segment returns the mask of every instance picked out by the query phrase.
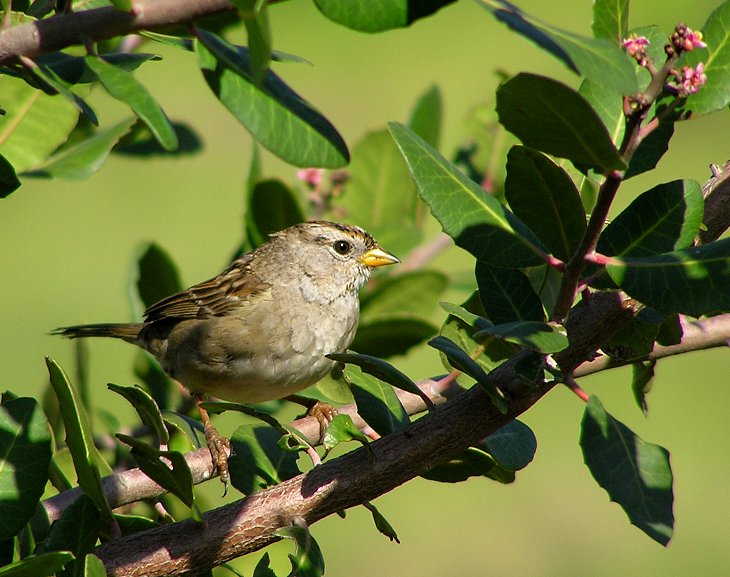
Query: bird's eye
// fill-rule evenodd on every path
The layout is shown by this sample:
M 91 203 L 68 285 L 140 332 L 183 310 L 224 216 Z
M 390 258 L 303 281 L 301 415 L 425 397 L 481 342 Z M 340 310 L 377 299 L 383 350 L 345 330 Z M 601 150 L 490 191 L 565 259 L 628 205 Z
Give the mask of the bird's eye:
M 336 252 L 341 255 L 345 255 L 350 252 L 351 248 L 351 244 L 347 241 L 343 240 L 338 240 L 334 242 L 333 247 Z

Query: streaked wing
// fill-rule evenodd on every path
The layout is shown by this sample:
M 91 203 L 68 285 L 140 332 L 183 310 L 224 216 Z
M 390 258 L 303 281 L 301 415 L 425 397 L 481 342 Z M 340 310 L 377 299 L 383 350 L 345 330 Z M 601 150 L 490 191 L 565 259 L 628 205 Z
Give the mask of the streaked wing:
M 266 288 L 268 285 L 250 272 L 250 259 L 248 254 L 231 264 L 231 266 L 219 275 L 159 301 L 148 308 L 145 312 L 145 322 L 155 321 L 165 318 L 205 318 L 224 315 L 240 304 L 241 300 Z

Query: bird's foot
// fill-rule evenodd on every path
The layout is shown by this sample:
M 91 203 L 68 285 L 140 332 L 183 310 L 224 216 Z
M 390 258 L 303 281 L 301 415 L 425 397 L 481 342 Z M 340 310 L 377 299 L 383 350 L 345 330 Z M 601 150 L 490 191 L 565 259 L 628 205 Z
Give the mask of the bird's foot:
M 211 455 L 211 459 L 213 464 L 217 470 L 221 481 L 224 485 L 224 497 L 226 494 L 230 480 L 230 476 L 228 466 L 228 457 L 230 450 L 230 440 L 219 433 L 210 420 L 203 424 L 207 445 Z
M 307 408 L 307 416 L 312 416 L 316 418 L 319 424 L 319 442 L 321 443 L 324 437 L 327 428 L 338 413 L 336 408 L 326 403 L 298 395 L 288 395 L 285 399 L 303 406 Z

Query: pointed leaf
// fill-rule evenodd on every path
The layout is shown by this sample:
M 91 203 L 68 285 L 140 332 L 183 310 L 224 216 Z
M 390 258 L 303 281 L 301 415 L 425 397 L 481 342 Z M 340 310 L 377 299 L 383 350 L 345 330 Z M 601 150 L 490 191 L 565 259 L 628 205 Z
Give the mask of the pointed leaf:
M 28 68 L 32 74 L 36 77 L 45 92 L 53 94 L 57 93 L 63 97 L 79 110 L 83 114 L 87 117 L 92 124 L 98 127 L 98 120 L 94 112 L 80 96 L 74 93 L 66 83 L 51 69 L 41 65 L 31 62 Z
M 269 566 L 270 561 L 268 553 L 265 553 L 259 561 L 256 566 L 253 573 L 253 577 L 277 577 L 273 570 Z
M 616 149 L 604 124 L 583 96 L 567 86 L 549 78 L 532 74 L 521 73 L 501 85 L 497 91 L 497 106 L 500 122 L 526 145 L 553 155 L 566 158 L 577 164 L 595 168 L 601 172 L 626 169 L 626 165 Z
M 105 61 L 97 56 L 86 56 L 86 64 L 99 78 L 104 87 L 111 96 L 129 105 L 132 110 L 147 125 L 158 141 L 166 150 L 171 151 L 177 149 L 179 142 L 173 127 L 162 109 L 143 85 L 130 74 L 124 70 Z
M 579 71 L 582 76 L 598 83 L 618 95 L 634 95 L 638 89 L 633 64 L 615 42 L 601 38 L 591 38 L 578 35 L 547 25 L 528 15 L 506 0 L 479 0 L 480 4 L 497 18 L 515 31 L 525 36 L 562 61 L 572 70 Z
M 393 366 L 379 358 L 361 354 L 343 353 L 325 355 L 329 358 L 338 361 L 357 365 L 365 372 L 397 388 L 418 396 L 422 398 L 427 407 L 433 409 L 433 404 L 426 394 L 418 388 L 412 380 L 403 373 Z
M 470 447 L 448 460 L 435 466 L 422 474 L 423 478 L 434 481 L 445 483 L 453 483 L 462 482 L 472 477 L 481 476 L 489 476 L 492 471 L 498 466 L 494 458 L 484 450 L 476 447 Z
M 329 451 L 340 443 L 352 441 L 358 441 L 370 452 L 369 442 L 368 437 L 363 434 L 354 424 L 351 417 L 345 414 L 340 414 L 335 416 L 327 428 L 322 440 L 322 444 L 326 451 Z
M 291 577 L 320 577 L 325 573 L 324 560 L 320 549 L 317 543 L 312 536 L 308 529 L 300 526 L 288 526 L 275 530 L 274 535 L 284 538 L 293 539 L 296 544 L 296 550 L 294 554 L 288 554 L 292 565 L 292 570 Z
M 637 258 L 614 258 L 607 266 L 607 271 L 612 280 L 632 297 L 666 314 L 683 313 L 698 317 L 704 314 L 730 310 L 730 238 L 693 248 L 675 251 L 651 257 Z
M 104 565 L 99 558 L 92 554 L 87 554 L 84 558 L 84 568 L 83 577 L 106 577 L 106 570 Z
M 409 128 L 435 149 L 439 148 L 440 140 L 443 104 L 441 91 L 437 85 L 433 85 L 425 92 L 421 95 L 412 111 L 408 124 Z
M 50 430 L 44 414 L 37 402 L 33 398 L 23 397 L 7 400 L 3 394 L 3 402 L 0 406 L 0 503 L 0 542 L 16 536 L 34 514 L 48 479 L 48 470 L 52 455 Z
M 513 420 L 483 440 L 481 444 L 496 461 L 500 465 L 508 470 L 515 471 L 523 469 L 533 460 L 537 447 L 537 440 L 532 430 L 519 420 Z
M 698 49 L 685 53 L 680 61 L 680 65 L 696 66 L 699 62 L 704 62 L 704 72 L 707 78 L 706 84 L 695 94 L 689 96 L 685 108 L 695 115 L 707 114 L 727 107 L 730 102 L 730 2 L 726 1 L 711 13 L 702 29 L 704 41 L 708 48 Z
M 609 256 L 634 257 L 643 257 L 690 247 L 693 243 L 703 219 L 703 199 L 699 184 L 690 180 L 678 180 L 659 185 L 641 194 L 608 225 L 601 235 L 597 247 L 599 253 Z
M 566 330 L 562 326 L 533 321 L 518 321 L 501 324 L 476 332 L 473 337 L 478 340 L 493 337 L 500 338 L 512 343 L 520 345 L 544 354 L 552 354 L 565 349 L 569 345 Z
M 381 245 L 396 254 L 405 254 L 417 246 L 421 240 L 426 208 L 418 195 L 416 187 L 400 154 L 392 139 L 385 129 L 368 134 L 354 146 L 349 171 L 350 176 L 343 195 L 333 203 L 335 211 L 353 219 L 375 237 Z
M 637 404 L 646 417 L 648 413 L 648 405 L 646 400 L 646 396 L 651 390 L 655 373 L 654 369 L 657 361 L 653 359 L 645 362 L 636 362 L 632 364 L 632 378 L 631 389 Z
M 626 120 L 623 109 L 623 99 L 610 92 L 605 90 L 600 84 L 586 79 L 581 83 L 578 91 L 580 95 L 584 97 L 598 115 L 606 128 L 611 139 L 615 146 L 619 146 L 624 136 Z M 568 170 L 564 165 L 563 169 Z
M 169 442 L 169 434 L 164 422 L 161 412 L 157 404 L 150 394 L 137 385 L 133 386 L 122 386 L 110 383 L 106 386 L 111 390 L 119 394 L 130 402 L 139 415 L 143 423 L 152 429 L 155 433 L 160 444 L 165 445 Z
M 354 340 L 350 347 L 352 350 L 375 357 L 388 357 L 404 354 L 414 347 L 420 344 L 438 332 L 438 328 L 429 321 L 406 314 L 407 315 L 395 315 L 363 322 L 361 321 Z
M 593 16 L 592 27 L 593 35 L 597 38 L 606 38 L 618 45 L 628 36 L 629 0 L 596 0 L 593 4 Z
M 134 298 L 140 298 L 144 310 L 160 300 L 181 290 L 182 286 L 177 268 L 171 256 L 160 246 L 154 242 L 141 245 L 137 250 L 137 255 L 130 278 L 130 283 L 133 287 Z
M 210 88 L 223 104 L 252 134 L 261 144 L 284 160 L 296 166 L 338 168 L 349 163 L 349 152 L 342 138 L 330 122 L 284 83 L 277 75 L 267 69 L 260 87 L 254 83 L 250 71 L 248 50 L 231 45 L 209 32 L 198 30 L 199 39 L 194 43 L 199 65 Z
M 624 175 L 624 180 L 654 169 L 669 148 L 669 143 L 673 137 L 675 124 L 674 120 L 671 116 L 662 120 L 657 127 L 644 138 L 640 141 L 639 145 L 629 161 L 629 167 Z
M 426 319 L 432 315 L 443 292 L 449 284 L 448 278 L 441 272 L 430 270 L 415 270 L 387 278 L 378 283 L 374 289 L 361 296 L 361 323 L 366 323 L 374 320 L 409 315 Z
M 251 68 L 251 76 L 257 84 L 261 84 L 265 71 L 268 69 L 272 54 L 272 41 L 267 8 L 269 2 L 258 0 L 233 0 L 233 3 L 242 19 L 247 31 Z
M 192 507 L 194 502 L 192 474 L 183 454 L 177 451 L 161 451 L 134 437 L 120 433 L 115 436 L 121 441 L 132 448 L 131 453 L 140 469 L 149 477 L 159 485 L 176 496 L 188 507 Z
M 62 570 L 64 566 L 74 559 L 73 553 L 66 551 L 55 551 L 37 555 L 31 555 L 11 565 L 0 568 L 0 577 L 50 577 L 55 575 Z
M 541 302 L 527 277 L 521 271 L 495 267 L 481 261 L 477 261 L 475 269 L 475 275 L 479 290 L 479 297 L 486 312 L 492 322 L 498 324 L 515 321 L 545 321 L 545 313 Z
M 303 212 L 293 192 L 280 180 L 270 179 L 257 182 L 249 193 L 247 202 L 248 206 L 245 214 L 246 230 L 246 238 L 255 246 L 259 246 L 268 240 L 269 235 L 306 220 Z
M 369 0 L 350 0 L 346 2 L 341 2 L 337 0 L 315 0 L 315 4 L 326 17 L 337 23 L 359 31 L 372 33 L 385 31 L 394 28 L 407 27 L 415 21 L 428 16 L 445 6 L 453 2 L 455 0 L 421 0 L 415 3 L 407 0 L 393 0 L 375 5 Z
M 60 52 L 55 52 L 47 54 L 40 55 L 34 59 L 37 64 L 51 70 L 63 81 L 71 85 L 92 83 L 98 81 L 98 77 L 87 65 L 84 57 L 74 56 Z M 103 57 L 106 62 L 130 72 L 136 69 L 144 63 L 151 60 L 161 60 L 162 56 L 146 53 L 105 53 Z
M 231 455 L 228 462 L 233 486 L 242 493 L 247 495 L 295 476 L 300 472 L 297 466 L 297 453 L 281 449 L 278 443 L 281 436 L 278 432 L 269 426 L 257 424 L 238 427 L 231 437 Z
M 507 178 L 505 184 L 505 195 L 511 209 L 541 240 L 545 245 L 557 258 L 566 261 L 570 259 L 580 243 L 586 228 L 586 216 L 579 193 L 568 174 L 543 153 L 523 146 L 513 146 L 507 156 Z
M 541 264 L 543 251 L 538 240 L 528 228 L 494 198 L 465 176 L 422 139 L 402 124 L 390 123 L 389 129 L 407 163 L 412 176 L 418 186 L 420 195 L 430 207 L 433 214 L 440 222 L 444 231 L 455 240 L 456 244 L 473 254 L 477 258 L 498 266 L 515 267 Z
M 68 507 L 61 517 L 51 525 L 47 539 L 38 547 L 37 552 L 47 552 L 61 550 L 66 550 L 72 552 L 76 558 L 66 569 L 73 575 L 84 575 L 79 563 L 94 547 L 98 538 L 101 520 L 98 510 L 91 499 L 83 494 Z
M 0 119 L 0 152 L 12 165 L 17 173 L 40 163 L 66 140 L 76 125 L 79 114 L 77 109 L 67 101 L 44 93 L 30 86 L 23 81 L 2 75 L 0 79 L 0 91 L 3 95 L 3 107 L 6 112 Z
M 87 414 L 81 401 L 61 367 L 51 357 L 46 357 L 46 364 L 49 372 L 51 384 L 57 397 L 66 432 L 66 443 L 71 453 L 79 485 L 86 495 L 90 497 L 99 511 L 104 522 L 111 523 L 113 516 L 104 494 L 99 467 L 103 460 L 95 446 Z
M 451 363 L 458 369 L 475 379 L 485 390 L 494 404 L 501 413 L 505 414 L 507 411 L 507 402 L 502 392 L 492 383 L 487 374 L 477 362 L 473 360 L 470 356 L 455 343 L 444 336 L 438 336 L 428 342 L 429 345 L 444 353 Z
M 5 198 L 21 186 L 21 182 L 17 176 L 13 166 L 4 156 L 0 155 L 0 198 Z
M 673 512 L 673 481 L 668 452 L 662 447 L 643 441 L 633 432 L 606 412 L 597 397 L 591 395 L 582 420 L 580 443 L 585 462 L 598 484 L 607 491 L 611 500 L 616 502 L 625 510 L 631 522 L 656 541 L 664 545 L 668 544 L 673 532 L 674 519 Z
M 373 520 L 378 531 L 390 539 L 390 541 L 394 541 L 400 543 L 396 532 L 384 516 L 379 512 L 375 506 L 368 502 L 364 502 L 363 504 L 371 513 L 373 517 Z
M 38 165 L 34 166 L 26 172 L 28 176 L 74 180 L 78 180 L 86 178 L 97 172 L 105 162 L 112 149 L 124 135 L 128 133 L 135 121 L 134 117 L 123 121 L 107 129 L 95 131 L 92 135 L 70 146 L 62 148 Z
M 392 387 L 380 383 L 378 379 L 364 373 L 357 367 L 348 366 L 345 370 L 345 374 L 356 403 L 359 415 L 380 435 L 387 435 L 406 426 L 410 421 L 406 412 Z

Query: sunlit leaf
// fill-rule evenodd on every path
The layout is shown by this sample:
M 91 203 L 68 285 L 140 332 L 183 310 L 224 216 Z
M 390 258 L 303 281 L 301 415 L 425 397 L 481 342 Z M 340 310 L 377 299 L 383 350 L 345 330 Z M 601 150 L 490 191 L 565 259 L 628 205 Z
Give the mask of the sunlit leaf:
M 292 577 L 320 577 L 325 573 L 324 560 L 320 549 L 317 543 L 312 536 L 308 529 L 300 526 L 287 526 L 276 530 L 274 534 L 279 537 L 291 539 L 295 541 L 296 545 L 296 550 L 294 554 L 288 554 L 292 565 Z
M 345 374 L 353 394 L 359 415 L 380 435 L 387 435 L 407 425 L 410 421 L 406 412 L 392 387 L 381 383 L 378 379 L 366 374 L 358 367 L 348 366 L 345 370 Z
M 593 4 L 593 13 L 592 30 L 595 37 L 608 39 L 619 45 L 628 35 L 629 4 L 629 0 L 596 0 Z
M 337 23 L 359 31 L 374 33 L 407 26 L 417 20 L 428 16 L 445 6 L 453 2 L 455 0 L 421 0 L 417 2 L 406 0 L 391 0 L 374 4 L 369 0 L 350 0 L 346 2 L 335 0 L 315 0 L 315 4 L 326 17 Z

